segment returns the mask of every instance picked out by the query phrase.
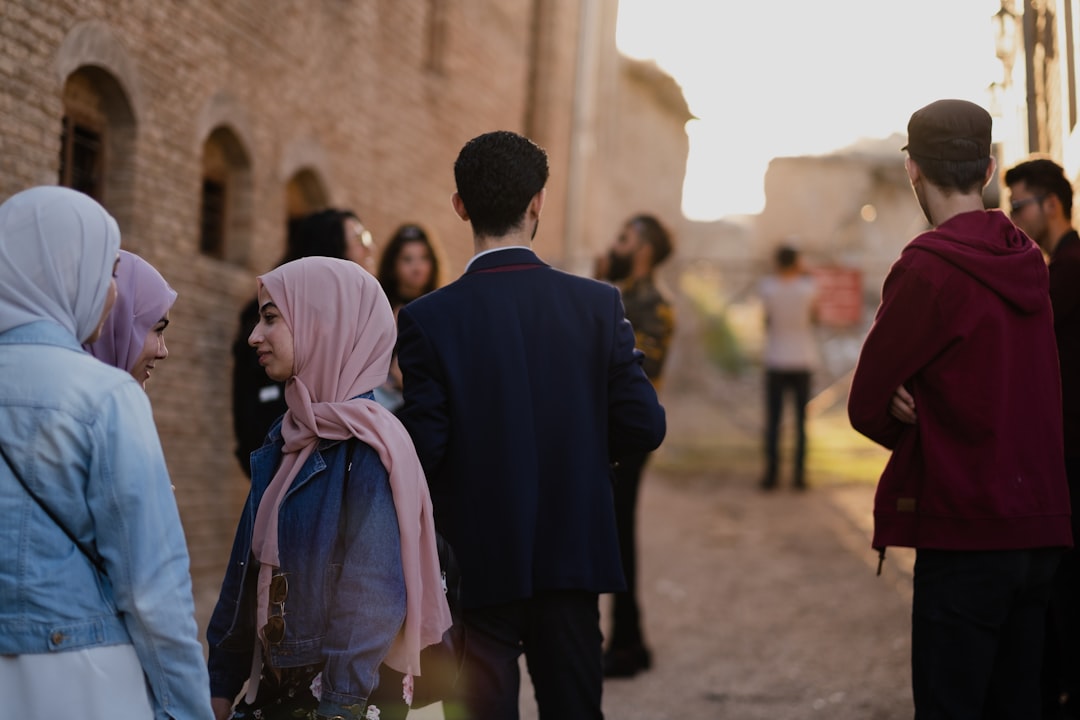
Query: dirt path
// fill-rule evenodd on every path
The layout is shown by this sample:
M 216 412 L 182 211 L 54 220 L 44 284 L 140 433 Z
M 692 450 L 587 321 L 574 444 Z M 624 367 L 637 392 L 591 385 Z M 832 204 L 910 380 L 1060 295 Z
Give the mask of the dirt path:
M 641 583 L 646 635 L 654 655 L 654 669 L 633 679 L 607 681 L 603 709 L 610 720 L 704 719 L 761 720 L 898 720 L 912 717 L 909 661 L 910 555 L 891 551 L 883 577 L 875 577 L 876 557 L 869 548 L 868 521 L 872 489 L 869 485 L 818 486 L 803 494 L 784 489 L 770 494 L 759 493 L 751 479 L 674 475 L 654 470 L 645 479 L 641 501 Z M 536 719 L 535 703 L 527 683 L 522 692 L 522 719 Z M 435 707 L 409 714 L 421 720 L 442 717 Z
M 909 597 L 897 590 L 896 561 L 887 576 L 875 577 L 868 537 L 834 501 L 834 492 L 861 495 L 869 507 L 869 488 L 823 488 L 800 494 L 786 490 L 762 495 L 748 479 L 726 481 L 700 476 L 683 480 L 654 474 L 645 485 L 643 499 L 643 582 L 646 631 L 655 655 L 655 669 L 632 680 L 607 683 L 604 709 L 609 719 L 680 718 L 883 720 L 910 718 Z

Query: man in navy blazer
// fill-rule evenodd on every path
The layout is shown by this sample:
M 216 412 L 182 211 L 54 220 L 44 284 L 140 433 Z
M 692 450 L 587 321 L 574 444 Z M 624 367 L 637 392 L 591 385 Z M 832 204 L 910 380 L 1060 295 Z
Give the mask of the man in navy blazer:
M 461 571 L 467 649 L 460 686 L 464 717 L 491 720 L 518 717 L 519 657 L 525 653 L 542 718 L 601 718 L 602 659 L 598 596 L 624 588 L 613 506 L 611 467 L 619 458 L 656 449 L 666 433 L 665 414 L 645 373 L 617 290 L 607 284 L 561 272 L 546 265 L 530 249 L 544 202 L 548 168 L 546 151 L 520 135 L 500 130 L 474 138 L 462 148 L 454 167 L 457 190 L 451 201 L 458 216 L 472 225 L 476 253 L 460 279 L 403 307 L 399 315 L 398 358 L 405 382 L 402 414 L 428 476 L 437 527 L 454 549 Z

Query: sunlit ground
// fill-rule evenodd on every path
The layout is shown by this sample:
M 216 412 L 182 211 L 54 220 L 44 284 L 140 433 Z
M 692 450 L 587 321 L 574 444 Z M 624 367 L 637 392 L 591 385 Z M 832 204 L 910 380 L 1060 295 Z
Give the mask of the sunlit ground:
M 730 272 L 718 265 L 696 264 L 670 280 L 681 299 L 677 312 L 683 323 L 681 337 L 677 334 L 672 369 L 660 396 L 668 411 L 668 435 L 653 460 L 654 467 L 671 477 L 708 475 L 736 482 L 757 482 L 763 470 L 764 406 L 761 359 L 764 323 L 761 306 L 753 290 L 753 281 Z M 847 420 L 846 405 L 852 361 L 833 357 L 834 377 L 821 370 L 815 373 L 812 384 L 814 394 L 808 409 L 807 479 L 810 485 L 877 482 L 889 453 L 853 430 Z M 793 410 L 788 397 L 781 427 L 781 485 L 790 482 L 790 461 L 794 439 Z
M 845 482 L 863 482 L 876 483 L 889 456 L 889 452 L 855 432 L 850 426 L 843 412 L 833 412 L 813 420 L 810 429 L 811 437 L 808 461 L 809 475 L 816 483 Z
M 672 428 L 664 444 L 654 457 L 654 466 L 668 475 L 689 474 L 714 474 L 735 479 L 759 479 L 763 466 L 763 448 L 760 428 L 739 427 L 728 418 L 721 417 L 722 408 L 711 408 L 699 397 L 671 399 L 667 404 Z M 845 409 L 840 404 L 808 419 L 807 479 L 811 486 L 850 483 L 876 483 L 888 458 L 887 451 L 854 431 L 848 422 Z M 781 483 L 790 479 L 790 458 L 793 451 L 792 428 L 788 422 L 781 426 Z

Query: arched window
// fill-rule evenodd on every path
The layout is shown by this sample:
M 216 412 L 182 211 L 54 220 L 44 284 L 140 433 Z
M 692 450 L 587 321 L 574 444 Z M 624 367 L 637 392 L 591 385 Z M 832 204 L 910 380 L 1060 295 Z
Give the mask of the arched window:
M 293 218 L 303 216 L 326 208 L 329 204 L 328 197 L 324 184 L 317 173 L 309 168 L 304 168 L 294 173 L 285 184 L 287 218 Z
M 133 210 L 135 120 L 129 100 L 117 80 L 101 67 L 84 66 L 67 76 L 63 94 L 63 116 L 61 120 L 58 184 L 84 192 L 99 201 L 116 217 L 122 232 L 128 229 Z
M 201 189 L 199 250 L 207 256 L 239 264 L 246 262 L 251 240 L 252 212 L 252 182 L 249 155 L 236 135 L 228 126 L 218 126 L 210 133 L 203 146 L 203 168 Z

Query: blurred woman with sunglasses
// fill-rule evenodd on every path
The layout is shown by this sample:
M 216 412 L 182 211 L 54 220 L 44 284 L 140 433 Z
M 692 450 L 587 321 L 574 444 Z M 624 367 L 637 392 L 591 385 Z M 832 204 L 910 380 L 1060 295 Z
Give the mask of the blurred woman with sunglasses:
M 266 445 L 252 454 L 252 483 L 219 599 L 208 629 L 211 692 L 217 718 L 226 718 L 246 678 L 248 688 L 232 717 L 294 717 L 317 711 L 319 716 L 366 717 L 370 705 L 378 705 L 383 720 L 406 715 L 409 679 L 420 672 L 419 649 L 440 641 L 451 620 L 442 587 L 428 488 L 411 440 L 395 417 L 373 400 L 372 390 L 385 381 L 396 336 L 392 310 L 375 278 L 353 263 L 334 258 L 310 257 L 288 263 L 258 278 L 259 321 L 248 338 L 269 378 L 285 382 L 286 414 L 271 428 Z
M 0 205 L 0 518 L 0 716 L 7 718 L 86 718 L 91 719 L 212 718 L 206 669 L 195 620 L 187 547 L 148 398 L 129 373 L 93 359 L 80 345 L 95 342 L 116 299 L 116 273 L 120 236 L 115 220 L 87 195 L 61 187 L 36 187 L 17 194 Z

